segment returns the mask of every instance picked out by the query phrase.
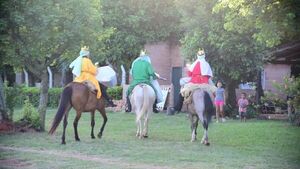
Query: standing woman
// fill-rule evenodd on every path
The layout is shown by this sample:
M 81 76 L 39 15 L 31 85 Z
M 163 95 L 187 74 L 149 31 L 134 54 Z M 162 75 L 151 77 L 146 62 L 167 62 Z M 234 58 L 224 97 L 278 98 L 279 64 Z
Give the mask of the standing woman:
M 225 99 L 225 90 L 226 89 L 222 88 L 222 82 L 220 81 L 217 82 L 217 87 L 215 100 L 216 112 L 217 123 L 219 122 L 219 118 L 221 118 L 222 122 L 225 122 L 224 109 L 224 105 L 226 104 Z

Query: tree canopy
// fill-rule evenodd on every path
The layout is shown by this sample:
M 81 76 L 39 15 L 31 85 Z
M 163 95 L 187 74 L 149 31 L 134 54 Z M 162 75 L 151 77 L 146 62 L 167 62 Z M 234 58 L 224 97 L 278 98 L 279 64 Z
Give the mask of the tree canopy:
M 117 65 L 124 64 L 129 66 L 131 61 L 136 58 L 146 42 L 154 42 L 166 40 L 174 35 L 178 40 L 180 28 L 178 27 L 180 18 L 175 6 L 174 0 L 125 0 L 121 1 L 117 0 L 102 0 L 102 11 L 104 26 L 107 28 L 113 28 L 114 32 L 112 36 L 106 41 L 106 50 L 103 54 L 110 62 Z
M 44 126 L 44 122 L 47 102 L 48 86 L 48 80 L 47 67 L 55 65 L 58 60 L 64 56 L 72 56 L 72 58 L 77 58 L 80 46 L 89 45 L 96 48 L 107 35 L 110 31 L 105 31 L 102 26 L 102 21 L 100 13 L 100 2 L 97 0 L 88 1 L 80 0 L 58 1 L 48 1 L 38 0 L 34 1 L 20 0 L 13 0 L 11 1 L 5 1 L 3 5 L 7 11 L 6 15 L 1 22 L 4 26 L 3 30 L 5 38 L 2 39 L 3 49 L 6 57 L 5 62 L 18 67 L 22 67 L 28 70 L 35 75 L 35 77 L 41 80 L 41 93 L 39 111 L 41 117 L 42 129 Z
M 178 0 L 176 3 L 179 10 L 182 15 L 181 20 L 182 28 L 185 32 L 185 36 L 181 40 L 183 55 L 188 59 L 192 59 L 199 47 L 204 48 L 208 57 L 207 57 L 213 68 L 214 72 L 218 79 L 224 80 L 230 88 L 231 93 L 228 97 L 232 99 L 230 103 L 234 105 L 235 99 L 234 90 L 238 83 L 245 81 L 254 81 L 258 71 L 261 69 L 264 59 L 265 52 L 270 48 L 286 41 L 290 41 L 299 37 L 299 26 L 296 21 L 300 19 L 296 9 L 300 7 L 296 5 L 296 1 L 267 1 L 257 0 L 253 1 L 239 0 L 223 0 L 219 1 L 215 0 L 210 1 L 204 0 L 197 1 L 191 0 L 182 2 Z

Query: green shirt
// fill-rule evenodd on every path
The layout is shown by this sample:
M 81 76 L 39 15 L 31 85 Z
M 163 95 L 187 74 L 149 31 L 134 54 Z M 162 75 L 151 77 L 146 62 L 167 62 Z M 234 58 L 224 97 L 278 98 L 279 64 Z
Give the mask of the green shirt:
M 155 74 L 152 66 L 149 62 L 142 60 L 137 60 L 133 65 L 132 70 L 132 74 L 133 80 L 130 85 L 127 92 L 127 95 L 129 95 L 132 91 L 135 86 L 141 83 L 144 83 L 149 85 L 153 88 L 152 84 L 151 86 L 151 81 L 152 79 L 156 79 L 156 75 Z

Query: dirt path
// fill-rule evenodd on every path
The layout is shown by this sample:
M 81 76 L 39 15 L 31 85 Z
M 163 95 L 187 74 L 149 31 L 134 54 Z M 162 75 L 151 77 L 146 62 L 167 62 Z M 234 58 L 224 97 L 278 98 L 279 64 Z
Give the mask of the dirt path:
M 138 163 L 127 162 L 127 161 L 117 158 L 113 158 L 105 157 L 97 155 L 87 155 L 80 153 L 72 153 L 64 151 L 52 150 L 41 150 L 25 147 L 10 147 L 2 145 L 0 145 L 0 151 L 11 151 L 22 152 L 38 154 L 49 155 L 57 157 L 69 158 L 73 158 L 74 159 L 94 162 L 99 163 L 118 168 L 143 169 L 145 168 L 150 169 L 169 169 L 169 167 L 165 166 L 158 166 L 146 164 Z M 7 159 L 6 158 L 5 162 L 10 161 L 12 160 Z M 4 161 L 3 160 L 1 161 L 0 159 L 0 164 Z

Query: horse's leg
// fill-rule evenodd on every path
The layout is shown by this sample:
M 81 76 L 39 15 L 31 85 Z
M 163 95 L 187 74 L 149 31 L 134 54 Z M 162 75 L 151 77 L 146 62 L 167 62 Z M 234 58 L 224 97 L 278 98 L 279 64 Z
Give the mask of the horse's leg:
M 81 115 L 81 113 L 83 112 L 77 111 L 77 113 L 73 123 L 74 131 L 75 135 L 75 139 L 76 141 L 80 141 L 78 134 L 77 128 L 79 119 L 80 119 Z
M 207 133 L 208 127 L 208 121 L 207 117 L 204 116 L 204 110 L 197 112 L 197 114 L 203 126 L 204 130 L 204 134 L 201 140 L 201 143 L 207 145 L 211 144 L 208 142 L 208 133 L 207 135 L 208 131 Z
M 197 131 L 198 121 L 199 119 L 197 115 L 191 114 L 190 117 L 191 123 L 192 135 L 191 142 L 194 142 L 197 138 L 196 139 Z
M 143 129 L 142 125 L 143 127 L 142 123 L 143 125 L 142 120 L 142 118 L 140 118 L 138 122 L 139 132 L 139 139 L 142 139 L 143 137 L 142 133 Z
M 140 126 L 140 122 L 141 120 L 140 119 L 136 119 L 136 123 L 137 127 L 136 137 L 139 137 L 140 135 L 140 129 L 141 131 Z
M 137 112 L 136 110 L 136 120 L 137 128 L 137 132 L 136 136 L 140 138 L 140 139 L 143 138 L 142 131 L 142 118 L 140 114 L 142 113 L 140 111 L 142 110 L 138 110 Z
M 94 132 L 95 120 L 94 116 L 95 118 L 95 111 L 91 112 L 91 138 L 94 139 L 95 139 Z
M 144 138 L 148 138 L 148 126 L 149 116 L 149 112 L 148 114 L 149 110 L 144 116 L 144 123 L 143 136 Z
M 202 121 L 202 124 L 204 129 L 204 133 L 201 143 L 206 145 L 209 146 L 210 144 L 208 141 L 208 124 L 207 120 L 203 120 L 205 121 Z
M 61 144 L 66 144 L 65 139 L 65 131 L 68 123 L 67 118 L 68 120 L 68 115 L 69 111 L 71 108 L 71 106 L 69 106 L 66 108 L 66 112 L 64 116 L 63 127 L 62 141 Z
M 100 131 L 97 136 L 99 137 L 97 138 L 101 138 L 105 127 L 107 121 L 107 117 L 106 112 L 103 106 L 99 111 L 103 118 L 103 123 L 101 127 Z
M 67 123 L 68 113 L 66 113 L 64 117 L 63 125 L 63 129 L 62 140 L 61 144 L 66 144 L 65 139 L 65 132 L 68 122 Z

